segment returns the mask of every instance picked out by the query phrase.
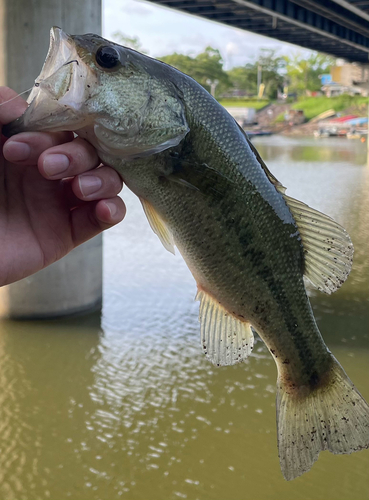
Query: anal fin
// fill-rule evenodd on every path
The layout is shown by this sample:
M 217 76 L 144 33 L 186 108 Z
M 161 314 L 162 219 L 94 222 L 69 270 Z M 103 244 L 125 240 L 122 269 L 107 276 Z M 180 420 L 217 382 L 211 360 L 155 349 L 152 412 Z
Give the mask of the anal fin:
M 203 290 L 199 290 L 196 299 L 200 301 L 200 309 L 199 318 L 201 325 L 201 342 L 205 355 L 214 365 L 223 366 L 235 364 L 244 361 L 252 352 L 254 341 L 254 337 L 252 332 L 250 323 L 242 321 L 237 318 L 230 313 L 210 295 Z
M 140 198 L 143 208 L 149 223 L 151 227 L 154 232 L 159 238 L 165 248 L 171 253 L 175 254 L 174 243 L 174 239 L 172 233 L 163 219 L 149 202 L 141 198 Z

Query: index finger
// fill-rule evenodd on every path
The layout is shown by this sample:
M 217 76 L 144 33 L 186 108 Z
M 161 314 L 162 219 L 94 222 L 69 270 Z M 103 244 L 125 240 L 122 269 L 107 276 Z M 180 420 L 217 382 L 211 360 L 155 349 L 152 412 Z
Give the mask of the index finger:
M 16 97 L 19 95 L 15 91 L 7 87 L 0 87 L 0 126 L 6 124 L 22 115 L 25 110 L 27 109 L 28 105 L 26 101 L 20 97 Z M 12 101 L 8 102 L 10 99 L 14 99 Z

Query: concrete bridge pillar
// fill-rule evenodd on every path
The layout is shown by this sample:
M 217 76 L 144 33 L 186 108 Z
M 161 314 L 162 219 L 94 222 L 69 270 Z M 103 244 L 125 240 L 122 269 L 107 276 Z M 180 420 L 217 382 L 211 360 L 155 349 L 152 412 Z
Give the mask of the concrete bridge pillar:
M 55 25 L 72 34 L 94 33 L 101 34 L 101 0 L 0 0 L 0 85 L 6 85 L 20 92 L 32 87 L 34 82 L 40 71 L 48 49 L 50 28 Z M 102 236 L 100 235 L 76 249 L 64 258 L 36 274 L 11 285 L 0 288 L 0 316 L 15 318 L 31 318 L 50 317 L 82 312 L 101 306 L 102 294 Z

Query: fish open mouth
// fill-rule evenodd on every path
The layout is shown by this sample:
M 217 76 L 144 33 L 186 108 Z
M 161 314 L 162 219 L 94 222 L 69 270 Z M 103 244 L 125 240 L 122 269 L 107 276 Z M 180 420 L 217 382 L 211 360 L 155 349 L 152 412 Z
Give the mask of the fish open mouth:
M 89 72 L 87 65 L 82 62 L 78 54 L 76 45 L 73 38 L 57 27 L 53 27 L 50 32 L 50 44 L 44 65 L 27 100 L 29 106 L 23 115 L 3 129 L 3 134 L 9 136 L 26 131 L 41 131 L 50 130 L 54 131 L 65 130 L 74 130 L 85 121 L 81 109 L 85 102 L 86 87 L 85 83 Z
M 46 59 L 40 74 L 37 79 L 34 87 L 27 101 L 30 103 L 39 96 L 41 90 L 49 91 L 54 98 L 62 97 L 63 87 L 67 88 L 70 80 L 72 68 L 67 68 L 68 62 L 73 63 L 72 55 L 73 53 L 73 48 L 70 37 L 58 27 L 52 27 L 50 33 L 50 44 Z

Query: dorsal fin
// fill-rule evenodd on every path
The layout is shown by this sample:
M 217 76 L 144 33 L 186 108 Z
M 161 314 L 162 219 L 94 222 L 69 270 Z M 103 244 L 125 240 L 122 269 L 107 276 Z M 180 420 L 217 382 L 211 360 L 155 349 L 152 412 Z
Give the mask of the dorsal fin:
M 351 270 L 354 250 L 353 245 L 349 236 L 345 229 L 328 216 L 317 211 L 305 204 L 286 195 L 283 196 L 296 222 L 301 237 L 305 258 L 305 269 L 304 274 L 312 283 L 317 288 L 321 291 L 330 294 L 338 289 L 344 282 L 347 278 Z
M 227 311 L 224 307 L 205 291 L 199 289 L 196 299 L 200 301 L 200 309 L 199 318 L 201 325 L 201 342 L 205 356 L 215 365 L 220 366 L 232 365 L 243 361 L 252 352 L 254 341 L 254 337 L 249 323 L 241 321 Z
M 149 223 L 151 227 L 154 232 L 159 238 L 165 248 L 171 253 L 175 254 L 174 243 L 173 235 L 171 231 L 168 227 L 166 223 L 162 218 L 147 200 L 140 198 L 143 208 Z
M 271 183 L 272 183 L 281 194 L 285 193 L 286 189 L 276 178 L 269 170 L 258 152 L 255 147 L 245 133 L 246 139 L 250 148 L 254 154 L 257 160 L 263 169 Z
M 250 148 L 271 182 L 282 195 L 293 216 L 299 231 L 304 249 L 305 265 L 304 274 L 317 289 L 328 294 L 335 292 L 345 282 L 351 270 L 354 250 L 351 240 L 345 229 L 328 216 L 313 209 L 307 205 L 285 194 L 286 189 L 273 175 L 268 169 L 257 151 L 251 142 L 246 136 Z

